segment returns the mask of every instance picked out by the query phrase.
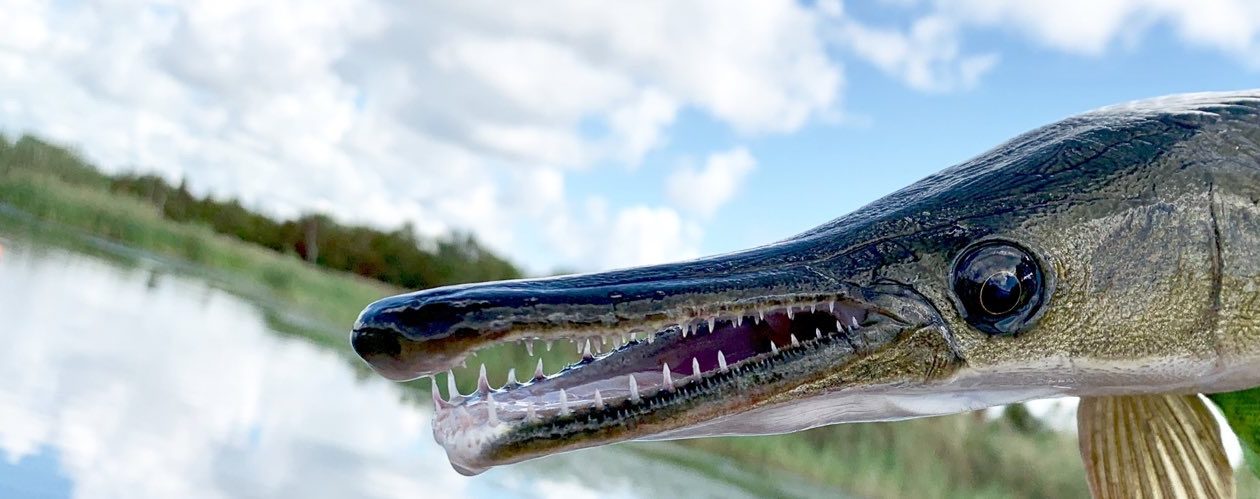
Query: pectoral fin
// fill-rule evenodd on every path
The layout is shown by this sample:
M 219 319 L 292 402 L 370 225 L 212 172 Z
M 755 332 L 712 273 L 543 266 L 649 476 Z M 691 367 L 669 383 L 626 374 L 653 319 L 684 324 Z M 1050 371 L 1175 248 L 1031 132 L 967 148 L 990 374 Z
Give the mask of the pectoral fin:
M 1233 472 L 1226 456 L 1217 423 L 1203 400 L 1198 395 L 1162 395 L 1152 396 L 1083 397 L 1077 412 L 1080 448 L 1092 494 L 1097 498 L 1234 498 L 1236 493 Z

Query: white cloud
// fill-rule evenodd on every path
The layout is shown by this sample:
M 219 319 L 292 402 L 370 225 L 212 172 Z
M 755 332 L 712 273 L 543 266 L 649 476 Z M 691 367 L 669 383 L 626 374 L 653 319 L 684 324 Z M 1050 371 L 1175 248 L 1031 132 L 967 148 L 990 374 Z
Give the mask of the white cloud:
M 950 1 L 936 0 L 934 14 L 949 18 L 963 26 L 1001 29 L 1013 35 L 1027 38 L 1044 46 L 1064 51 L 1087 55 L 1100 55 L 1116 44 L 1135 44 L 1147 32 L 1157 27 L 1167 26 L 1182 40 L 1194 45 L 1227 53 L 1256 68 L 1260 68 L 1260 4 L 1249 0 L 1119 0 L 1102 2 L 1086 0 L 1038 0 L 1020 1 L 998 0 L 970 0 Z
M 998 62 L 997 54 L 964 55 L 960 53 L 957 27 L 952 21 L 938 16 L 926 16 L 914 21 L 908 32 L 904 33 L 895 30 L 871 27 L 847 18 L 839 20 L 835 25 L 834 35 L 839 43 L 885 72 L 903 80 L 911 88 L 924 91 L 949 91 L 974 87 L 980 78 Z
M 756 161 L 746 148 L 740 147 L 728 151 L 709 155 L 702 170 L 698 170 L 691 166 L 684 166 L 673 172 L 666 181 L 666 193 L 674 205 L 703 217 L 710 217 L 723 205 L 730 201 L 738 191 L 749 173 L 756 167 Z
M 960 2 L 885 0 L 908 15 L 905 23 L 877 25 L 860 20 L 834 0 L 809 8 L 797 2 L 638 2 L 615 7 L 560 0 L 534 4 L 491 2 L 387 2 L 380 0 L 189 1 L 42 2 L 31 0 L 0 0 L 8 29 L 0 30 L 0 128 L 12 133 L 30 131 L 74 145 L 110 170 L 136 166 L 187 179 L 201 192 L 237 197 L 283 217 L 323 208 L 348 221 L 390 225 L 410 222 L 427 235 L 467 228 L 507 255 L 525 259 L 535 271 L 576 262 L 632 261 L 637 258 L 606 258 L 608 246 L 580 245 L 586 252 L 560 262 L 554 255 L 571 254 L 564 239 L 551 239 L 552 250 L 516 255 L 522 235 L 589 218 L 572 199 L 601 193 L 566 193 L 564 181 L 572 171 L 616 165 L 628 171 L 671 140 L 671 129 L 682 112 L 694 112 L 744 135 L 791 132 L 816 119 L 838 116 L 843 73 L 831 54 L 851 54 L 915 89 L 936 92 L 970 89 L 998 64 L 998 53 L 968 51 L 963 41 L 969 31 L 998 28 L 1056 49 L 1085 54 L 1100 54 L 1118 43 L 1133 43 L 1154 26 L 1167 26 L 1188 43 L 1229 53 L 1260 68 L 1260 4 L 1241 0 L 1120 2 L 964 0 Z M 703 219 L 725 201 L 710 194 L 708 200 L 675 204 Z M 666 208 L 637 206 L 633 199 L 610 209 L 609 220 L 645 209 L 665 214 Z M 523 189 L 544 188 L 545 201 Z
M 397 386 L 376 377 L 361 379 L 342 354 L 268 332 L 259 309 L 201 283 L 142 270 L 113 268 L 96 261 L 45 250 L 30 252 L 18 246 L 4 255 L 6 280 L 0 281 L 0 292 L 18 308 L 6 311 L 0 331 L 0 378 L 0 459 L 10 463 L 47 451 L 57 460 L 59 474 L 72 481 L 76 497 L 420 497 L 464 497 L 470 481 L 454 472 L 430 436 L 428 411 L 404 400 Z M 88 313 L 64 314 L 51 298 L 59 294 L 82 305 Z M 91 340 L 82 342 L 76 331 L 94 331 Z
M 610 252 L 605 258 L 605 265 L 611 267 L 624 267 L 668 262 L 673 260 L 699 257 L 698 247 L 700 232 L 696 226 L 683 220 L 675 211 L 667 208 L 639 206 L 633 206 L 619 212 L 614 221 L 609 236 Z
M 936 0 L 931 2 L 912 0 L 883 0 L 884 4 L 897 8 L 910 20 L 905 28 L 877 27 L 848 15 L 840 2 L 833 0 L 818 3 L 816 11 L 827 20 L 826 29 L 837 46 L 870 63 L 914 89 L 935 92 L 970 89 L 999 62 L 999 55 L 994 52 L 968 53 L 961 48 L 967 31 L 995 29 L 1052 49 L 1089 56 L 1100 56 L 1116 45 L 1132 46 L 1153 29 L 1167 27 L 1181 40 L 1193 45 L 1226 53 L 1256 69 L 1260 69 L 1260 4 L 1249 0 L 1120 0 L 1116 1 L 1060 0 Z
M 598 196 L 590 196 L 577 210 L 564 210 L 575 215 L 554 218 L 546 225 L 545 232 L 569 266 L 568 270 L 621 268 L 695 258 L 700 256 L 699 246 L 703 233 L 698 224 L 683 217 L 672 208 L 633 205 L 611 213 L 607 200 Z
M 848 51 L 916 90 L 932 92 L 944 92 L 969 89 L 975 86 L 981 77 L 996 65 L 999 59 L 996 53 L 963 54 L 960 48 L 960 36 L 958 23 L 942 15 L 924 15 L 914 19 L 907 30 L 872 26 L 846 14 L 842 4 L 833 0 L 818 3 L 816 10 L 825 21 L 824 30 L 835 45 Z M 906 8 L 914 6 L 915 2 L 889 2 L 898 7 Z
M 839 66 L 828 58 L 812 12 L 794 2 L 649 2 L 609 6 L 566 1 L 524 4 L 493 2 L 386 2 L 378 0 L 157 2 L 137 0 L 103 3 L 0 0 L 9 29 L 0 31 L 0 128 L 13 132 L 32 131 L 76 146 L 110 170 L 137 166 L 188 179 L 198 191 L 235 196 L 283 217 L 314 209 L 329 209 L 348 221 L 392 225 L 409 221 L 426 234 L 467 228 L 508 254 L 522 231 L 577 214 L 563 213 L 565 192 L 547 191 L 548 204 L 521 194 L 522 179 L 540 175 L 547 186 L 563 188 L 563 172 L 612 163 L 631 168 L 668 140 L 667 132 L 682 109 L 690 109 L 746 134 L 793 131 L 813 117 L 835 112 L 842 80 Z M 606 248 L 593 247 L 578 260 L 596 261 Z M 527 262 L 547 261 L 550 255 L 526 255 Z

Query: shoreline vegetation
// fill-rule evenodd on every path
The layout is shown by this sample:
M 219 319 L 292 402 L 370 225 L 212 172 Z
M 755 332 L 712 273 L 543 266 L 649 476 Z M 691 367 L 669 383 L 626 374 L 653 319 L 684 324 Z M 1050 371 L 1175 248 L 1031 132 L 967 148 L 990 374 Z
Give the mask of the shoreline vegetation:
M 507 260 L 491 253 L 466 234 L 442 240 L 425 240 L 406 227 L 390 232 L 338 224 L 326 215 L 309 215 L 296 220 L 276 221 L 245 209 L 240 203 L 190 195 L 186 184 L 173 185 L 154 175 L 106 175 L 68 149 L 29 136 L 12 141 L 0 135 L 0 204 L 36 219 L 42 225 L 60 227 L 173 260 L 233 283 L 233 291 L 274 306 L 267 319 L 279 330 L 331 347 L 351 358 L 345 335 L 360 310 L 374 299 L 408 290 L 464 282 L 520 277 L 521 272 Z M 631 444 L 646 451 L 675 444 L 712 453 L 742 464 L 743 471 L 760 480 L 803 480 L 857 497 L 1084 497 L 1088 494 L 1074 436 L 1048 429 L 1018 404 L 994 419 L 976 413 L 899 422 L 835 425 L 787 435 L 696 439 L 670 443 Z M 519 352 L 491 351 L 479 356 L 481 362 L 530 368 L 532 360 Z M 1239 470 L 1240 497 L 1260 492 L 1260 481 Z M 426 399 L 427 383 L 407 383 L 406 398 Z M 462 375 L 460 385 L 470 391 L 475 376 Z

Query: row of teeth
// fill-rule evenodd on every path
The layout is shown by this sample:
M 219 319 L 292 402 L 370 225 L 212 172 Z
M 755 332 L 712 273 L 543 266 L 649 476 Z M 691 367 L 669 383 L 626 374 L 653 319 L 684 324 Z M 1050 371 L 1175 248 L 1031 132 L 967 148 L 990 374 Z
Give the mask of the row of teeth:
M 724 374 L 750 363 L 765 360 L 768 356 L 764 354 L 747 358 L 733 364 L 728 364 L 724 353 L 719 349 L 716 354 L 718 369 L 707 373 L 700 371 L 699 359 L 693 358 L 691 363 L 692 371 L 691 375 L 676 379 L 668 364 L 662 363 L 661 368 L 662 384 L 652 395 L 661 391 L 673 392 L 689 383 L 701 381 L 705 374 L 720 373 Z M 476 391 L 468 396 L 478 395 L 483 399 L 471 406 L 485 405 L 487 413 L 486 421 L 494 426 L 502 422 L 498 416 L 500 403 L 494 400 L 492 395 L 527 385 L 518 381 L 515 368 L 509 369 L 506 382 L 501 389 L 493 389 L 488 381 L 486 367 L 484 363 L 480 367 Z M 447 371 L 447 388 L 451 400 L 444 400 L 439 392 L 436 377 L 430 376 L 432 397 L 436 408 L 442 410 L 454 408 L 465 413 L 468 407 L 461 403 L 468 398 L 459 393 L 453 371 Z M 560 401 L 558 416 L 571 415 L 574 409 L 586 407 L 603 410 L 612 402 L 622 401 L 605 399 L 599 390 L 595 390 L 590 400 L 575 400 L 571 402 L 564 388 L 558 389 Z M 801 347 L 812 345 L 827 335 L 817 328 L 813 339 L 800 341 L 794 334 L 790 335 L 788 344 L 781 347 L 770 340 L 770 356 Z M 627 375 L 628 395 L 625 399 L 632 403 L 640 403 L 643 397 L 633 375 Z M 860 327 L 855 317 L 847 315 L 848 324 L 836 323 L 836 330 L 847 332 Z M 543 360 L 539 358 L 531 383 L 548 379 L 543 366 Z M 592 341 L 587 337 L 579 350 L 585 360 L 592 359 Z M 538 412 L 531 401 L 526 408 L 524 419 L 531 422 L 539 420 Z M 759 311 L 754 321 L 763 321 L 765 315 L 779 309 Z M 698 326 L 689 333 L 686 325 L 680 325 L 685 335 L 699 333 Z M 785 311 L 790 319 L 795 315 L 788 306 Z M 718 318 L 709 319 L 711 331 Z M 834 314 L 835 304 L 831 302 L 828 309 Z M 816 305 L 801 308 L 816 311 Z M 742 320 L 736 318 L 735 325 L 742 324 Z M 533 356 L 532 348 L 527 347 Z M 631 336 L 630 341 L 637 340 Z
M 707 331 L 712 332 L 719 321 L 730 321 L 737 327 L 741 326 L 746 317 L 751 317 L 755 324 L 765 320 L 765 316 L 781 310 L 786 314 L 790 321 L 798 310 L 802 312 L 807 310 L 812 313 L 817 311 L 822 303 L 815 303 L 807 305 L 790 305 L 779 308 L 761 308 L 740 314 L 714 315 L 705 320 L 684 320 L 675 325 L 681 331 L 684 338 L 701 332 L 701 327 L 707 324 Z M 614 350 L 638 340 L 639 330 L 611 335 L 595 335 L 582 338 L 567 338 L 586 361 L 603 353 L 603 348 L 611 342 Z M 524 345 L 530 357 L 535 356 L 535 341 L 542 341 L 546 351 L 550 352 L 553 348 L 555 340 L 543 340 L 536 337 L 517 341 Z M 651 331 L 645 336 L 647 343 L 653 343 L 657 336 L 671 330 L 670 326 Z M 834 316 L 837 304 L 834 299 L 825 303 L 829 311 Z M 460 366 L 467 368 L 466 361 Z M 477 355 L 474 350 L 473 357 Z M 856 323 L 851 327 L 857 327 Z

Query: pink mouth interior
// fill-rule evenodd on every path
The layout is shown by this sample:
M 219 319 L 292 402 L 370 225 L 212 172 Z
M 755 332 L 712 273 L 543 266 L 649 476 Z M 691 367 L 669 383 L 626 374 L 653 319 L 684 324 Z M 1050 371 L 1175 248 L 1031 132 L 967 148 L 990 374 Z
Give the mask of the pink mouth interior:
M 722 316 L 713 320 L 711 331 L 709 319 L 695 319 L 656 333 L 653 341 L 639 339 L 610 352 L 583 360 L 554 375 L 515 385 L 511 383 L 498 390 L 484 389 L 450 402 L 439 401 L 438 424 L 455 431 L 479 424 L 531 420 L 543 420 L 572 412 L 598 409 L 646 399 L 665 391 L 671 391 L 719 373 L 737 369 L 744 363 L 807 345 L 816 340 L 834 335 L 850 342 L 859 336 L 850 333 L 868 320 L 868 309 L 848 303 L 826 302 L 814 305 L 787 307 L 740 317 Z M 630 378 L 634 379 L 635 390 L 631 386 Z M 666 368 L 670 383 L 666 383 Z M 725 370 L 720 359 L 725 359 Z

